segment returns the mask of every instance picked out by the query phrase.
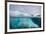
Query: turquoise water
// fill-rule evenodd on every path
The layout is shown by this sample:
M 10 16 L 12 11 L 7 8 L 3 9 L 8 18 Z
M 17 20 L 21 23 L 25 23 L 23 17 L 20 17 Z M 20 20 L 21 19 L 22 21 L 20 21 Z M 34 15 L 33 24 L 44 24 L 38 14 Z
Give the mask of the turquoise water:
M 10 29 L 20 29 L 31 28 L 37 28 L 41 27 L 41 18 L 37 18 L 35 17 L 31 18 L 31 17 L 28 18 L 24 17 L 26 18 L 20 17 L 22 18 L 18 17 L 19 18 L 15 17 L 10 17 Z

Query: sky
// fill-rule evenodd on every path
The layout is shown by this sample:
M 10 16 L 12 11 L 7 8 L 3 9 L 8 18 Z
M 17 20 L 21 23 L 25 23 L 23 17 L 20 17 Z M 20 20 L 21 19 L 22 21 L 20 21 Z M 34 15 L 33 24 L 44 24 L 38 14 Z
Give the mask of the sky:
M 16 5 L 10 4 L 9 8 L 10 6 L 9 10 L 10 8 L 9 12 L 10 10 L 10 13 L 13 13 L 17 11 L 20 13 L 20 12 L 24 14 L 25 13 L 32 15 L 33 14 L 34 15 L 39 14 L 40 16 L 41 10 L 41 6 L 37 6 L 31 5 Z

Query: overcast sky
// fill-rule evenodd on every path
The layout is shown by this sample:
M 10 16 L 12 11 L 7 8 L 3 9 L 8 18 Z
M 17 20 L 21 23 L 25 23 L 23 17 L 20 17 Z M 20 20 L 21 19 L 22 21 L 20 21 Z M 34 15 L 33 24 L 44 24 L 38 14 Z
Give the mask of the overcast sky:
M 8 7 L 10 7 L 9 10 L 10 8 L 10 12 L 20 11 L 21 12 L 27 13 L 31 15 L 32 14 L 39 14 L 40 16 L 41 10 L 41 6 L 36 6 L 32 5 L 34 6 L 30 5 L 14 5 L 12 4 Z

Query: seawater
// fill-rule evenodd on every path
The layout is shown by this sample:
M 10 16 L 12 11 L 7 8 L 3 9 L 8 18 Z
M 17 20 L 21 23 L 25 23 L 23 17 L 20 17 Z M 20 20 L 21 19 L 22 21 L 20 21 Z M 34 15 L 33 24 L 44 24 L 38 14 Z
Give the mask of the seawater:
M 30 17 L 10 17 L 10 21 L 9 24 L 10 22 L 9 26 L 10 24 L 10 29 L 20 29 L 31 28 L 37 28 L 41 27 L 41 18 L 33 17 L 34 18 Z

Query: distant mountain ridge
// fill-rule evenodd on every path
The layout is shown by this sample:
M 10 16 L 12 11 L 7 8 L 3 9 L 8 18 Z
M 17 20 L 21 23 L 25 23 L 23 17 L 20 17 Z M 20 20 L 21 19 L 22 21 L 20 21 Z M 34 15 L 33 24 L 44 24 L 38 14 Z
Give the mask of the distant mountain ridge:
M 11 17 L 40 17 L 40 15 L 38 14 L 31 14 L 18 11 L 11 11 L 10 14 Z

